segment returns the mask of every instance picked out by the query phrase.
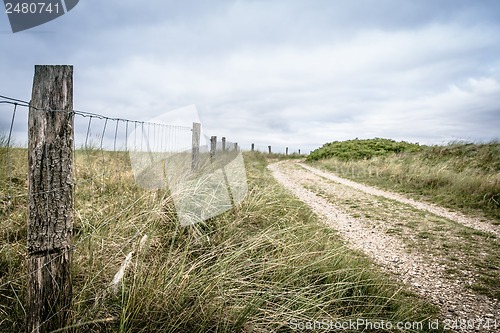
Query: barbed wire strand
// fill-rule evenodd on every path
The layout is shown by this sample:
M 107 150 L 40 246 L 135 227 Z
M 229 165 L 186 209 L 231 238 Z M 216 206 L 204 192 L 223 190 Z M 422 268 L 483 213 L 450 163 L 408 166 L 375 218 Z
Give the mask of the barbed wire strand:
M 136 120 L 129 119 L 125 118 L 111 117 L 89 112 L 75 109 L 69 111 L 61 109 L 44 109 L 36 107 L 30 104 L 30 102 L 25 101 L 8 97 L 0 94 L 0 98 L 7 99 L 7 101 L 0 101 L 0 104 L 7 104 L 16 105 L 33 109 L 34 110 L 50 112 L 71 112 L 76 115 L 84 117 L 91 117 L 103 120 L 109 120 L 114 121 L 116 120 L 126 122 L 126 121 L 139 123 L 142 124 L 154 124 L 168 126 L 174 128 L 178 127 L 185 129 L 189 129 L 191 128 L 186 126 L 172 125 Z

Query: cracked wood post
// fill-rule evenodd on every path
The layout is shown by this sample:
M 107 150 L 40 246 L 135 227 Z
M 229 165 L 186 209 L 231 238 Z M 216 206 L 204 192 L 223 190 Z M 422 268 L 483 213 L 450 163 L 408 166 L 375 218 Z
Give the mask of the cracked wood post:
M 202 124 L 193 122 L 192 135 L 192 171 L 196 171 L 198 169 L 199 165 L 199 161 L 200 141 L 201 125 Z
M 28 277 L 26 326 L 27 332 L 43 333 L 52 331 L 67 326 L 72 295 L 71 274 L 72 198 L 73 189 L 72 170 L 73 136 L 73 66 L 48 66 L 36 65 L 28 121 L 28 164 L 29 168 L 28 203 Z

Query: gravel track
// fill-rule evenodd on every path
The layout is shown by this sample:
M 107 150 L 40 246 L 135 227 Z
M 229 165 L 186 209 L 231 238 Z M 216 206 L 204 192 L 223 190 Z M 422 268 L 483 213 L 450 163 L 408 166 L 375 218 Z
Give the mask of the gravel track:
M 491 222 L 484 222 L 478 219 L 469 217 L 464 215 L 429 203 L 425 203 L 414 200 L 395 193 L 382 190 L 355 182 L 347 179 L 341 178 L 335 175 L 312 167 L 301 163 L 299 165 L 303 168 L 314 173 L 315 174 L 338 183 L 351 187 L 369 194 L 383 197 L 410 205 L 421 210 L 427 211 L 438 216 L 444 217 L 448 219 L 472 228 L 480 231 L 492 233 L 500 237 L 500 226 L 493 225 Z
M 457 330 L 461 332 L 491 332 L 500 331 L 500 305 L 498 301 L 479 294 L 465 287 L 467 281 L 445 279 L 444 269 L 437 258 L 430 260 L 413 251 L 409 251 L 399 239 L 384 232 L 378 228 L 370 227 L 358 219 L 353 217 L 351 213 L 338 208 L 319 195 L 303 186 L 301 180 L 306 179 L 320 181 L 322 177 L 374 196 L 380 196 L 397 201 L 482 231 L 498 235 L 499 230 L 493 225 L 432 205 L 405 198 L 397 194 L 384 191 L 350 181 L 300 163 L 301 168 L 296 168 L 297 162 L 289 161 L 283 161 L 268 166 L 275 179 L 302 201 L 309 205 L 326 223 L 334 228 L 353 248 L 363 251 L 386 270 L 411 287 L 414 291 L 428 299 L 442 309 L 442 319 L 450 323 L 455 320 L 462 321 L 467 320 L 476 324 L 475 329 Z M 476 323 L 483 322 L 494 323 L 496 319 L 497 327 L 488 329 Z

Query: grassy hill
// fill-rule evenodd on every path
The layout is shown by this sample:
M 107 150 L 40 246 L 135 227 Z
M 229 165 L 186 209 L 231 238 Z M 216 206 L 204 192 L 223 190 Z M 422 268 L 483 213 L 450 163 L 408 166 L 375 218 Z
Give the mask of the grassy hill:
M 373 185 L 410 194 L 420 199 L 424 199 L 441 204 L 450 208 L 483 214 L 500 222 L 500 142 L 493 142 L 481 144 L 467 143 L 453 143 L 443 146 L 423 146 L 415 144 L 384 139 L 372 139 L 368 140 L 353 140 L 329 143 L 311 153 L 307 160 L 315 165 L 323 167 L 345 177 L 364 182 Z
M 307 158 L 308 161 L 314 161 L 329 158 L 334 158 L 345 161 L 365 159 L 369 159 L 375 156 L 386 156 L 395 153 L 412 152 L 421 150 L 421 146 L 403 141 L 399 142 L 389 139 L 376 138 L 374 139 L 366 139 L 358 140 L 358 139 L 343 141 L 336 141 L 325 144 L 320 148 L 313 151 Z

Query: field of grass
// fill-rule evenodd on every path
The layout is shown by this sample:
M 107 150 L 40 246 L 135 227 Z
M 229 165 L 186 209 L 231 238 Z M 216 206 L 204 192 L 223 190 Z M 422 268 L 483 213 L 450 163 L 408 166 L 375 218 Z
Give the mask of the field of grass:
M 266 168 L 268 157 L 261 153 L 244 153 L 250 191 L 241 205 L 217 217 L 192 227 L 180 227 L 177 222 L 172 201 L 167 191 L 154 191 L 138 188 L 134 183 L 126 154 L 96 151 L 78 151 L 75 155 L 75 187 L 73 277 L 73 300 L 70 332 L 289 332 L 307 321 L 328 320 L 341 322 L 361 318 L 374 320 L 417 322 L 436 318 L 437 310 L 384 275 L 363 255 L 346 248 L 333 230 L 319 222 L 308 207 L 283 190 L 274 180 Z M 0 276 L 0 332 L 24 332 L 26 285 L 26 150 L 10 148 L 11 178 L 7 169 L 7 150 L 0 147 L 0 219 L 1 223 Z M 117 293 L 108 287 L 128 252 L 135 250 L 131 265 Z M 145 234 L 149 237 L 141 250 L 138 245 Z
M 352 140 L 342 143 L 327 144 L 312 153 L 307 160 L 314 165 L 325 168 L 341 176 L 383 188 L 398 191 L 454 209 L 469 213 L 483 215 L 494 220 L 495 224 L 500 224 L 500 142 L 492 142 L 484 144 L 460 143 L 454 143 L 444 146 L 420 146 L 412 144 L 391 142 L 383 139 L 373 139 L 371 140 Z M 332 146 L 336 147 L 332 153 Z M 397 147 L 391 150 L 391 146 Z

